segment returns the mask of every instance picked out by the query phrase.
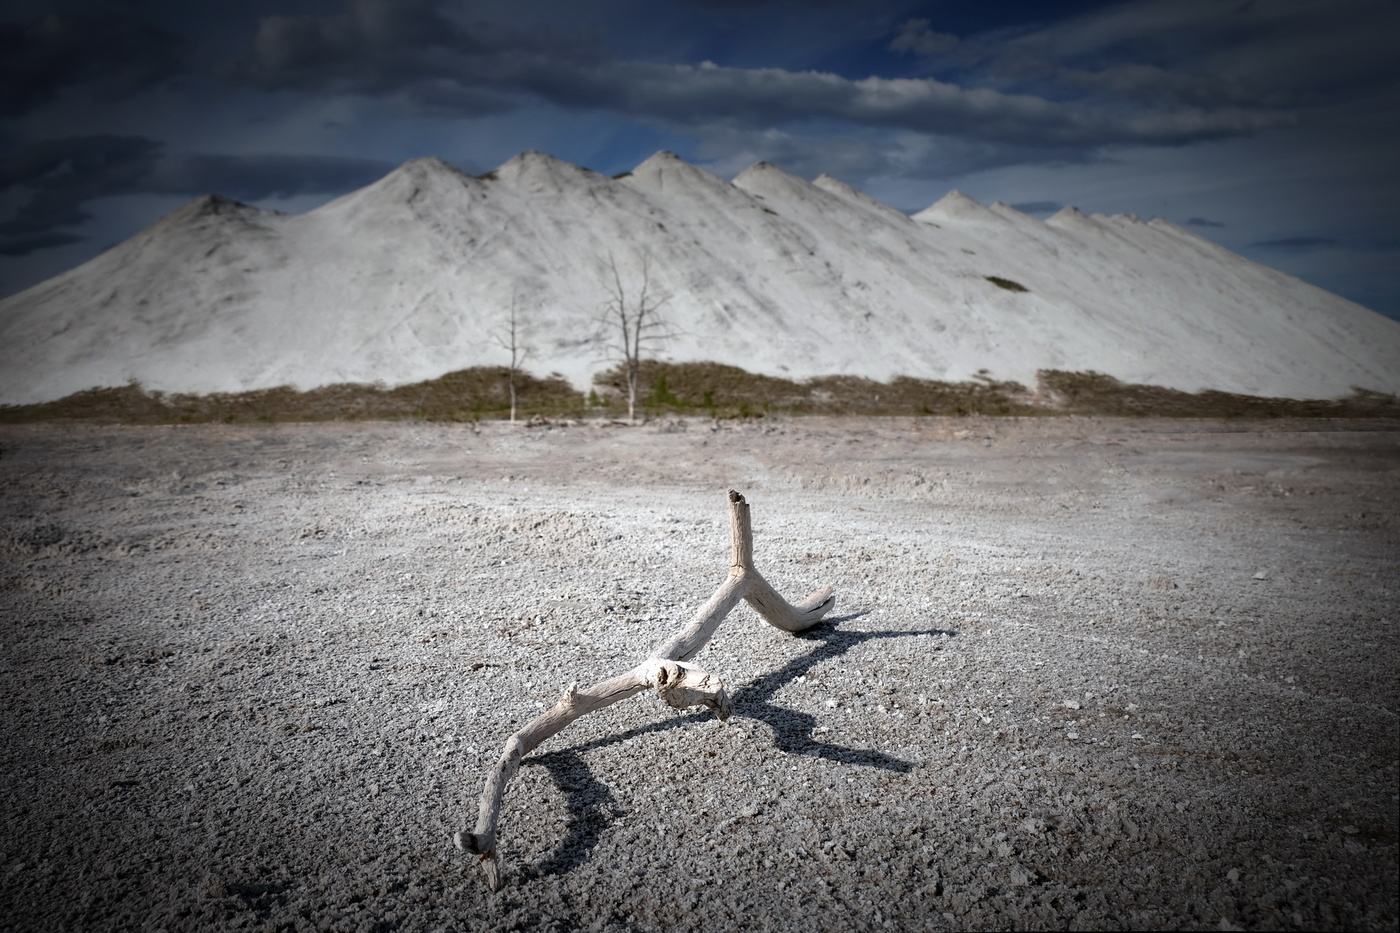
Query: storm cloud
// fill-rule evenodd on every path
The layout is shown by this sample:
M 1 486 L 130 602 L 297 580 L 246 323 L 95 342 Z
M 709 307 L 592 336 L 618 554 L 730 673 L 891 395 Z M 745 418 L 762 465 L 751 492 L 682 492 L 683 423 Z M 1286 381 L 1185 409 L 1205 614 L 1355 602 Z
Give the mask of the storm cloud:
M 665 63 L 619 60 L 595 37 L 571 37 L 452 18 L 425 1 L 355 0 L 340 11 L 319 15 L 264 17 L 250 57 L 237 73 L 264 88 L 321 88 L 397 99 L 430 110 L 473 112 L 508 109 L 534 99 L 565 107 L 604 110 L 675 125 L 725 122 L 754 129 L 817 119 L 930 134 L 957 134 L 995 143 L 1084 147 L 1131 143 L 1173 144 L 1250 134 L 1290 119 L 1286 114 L 1238 107 L 1207 109 L 1195 107 L 1131 111 L 985 87 L 971 87 L 933 78 L 846 77 L 832 72 L 722 66 L 711 62 Z
M 319 156 L 166 154 L 161 143 L 138 136 L 103 135 L 53 140 L 25 148 L 0 160 L 0 191 L 17 190 L 24 198 L 14 217 L 0 224 L 0 255 L 24 255 L 35 250 L 74 242 L 81 237 L 57 228 L 78 226 L 92 217 L 84 206 L 101 197 L 136 194 L 197 195 L 215 193 L 246 201 L 291 197 L 302 194 L 337 193 L 372 183 L 392 169 L 393 164 L 374 160 Z
M 1111 4 L 1034 29 L 945 41 L 927 19 L 905 22 L 893 45 L 926 56 L 931 68 L 955 64 L 966 78 L 999 87 L 1073 89 L 1098 98 L 1151 108 L 1264 109 L 1315 107 L 1359 96 L 1394 97 L 1397 71 L 1390 63 L 1394 35 L 1400 32 L 1400 5 L 1374 0 L 1282 0 L 1278 2 L 1229 4 L 1211 0 L 1133 0 Z
M 126 13 L 105 9 L 50 15 L 33 24 L 0 24 L 0 116 L 16 118 L 71 87 L 83 84 L 96 91 L 99 98 L 112 99 L 135 93 L 182 71 L 187 43 L 176 35 Z

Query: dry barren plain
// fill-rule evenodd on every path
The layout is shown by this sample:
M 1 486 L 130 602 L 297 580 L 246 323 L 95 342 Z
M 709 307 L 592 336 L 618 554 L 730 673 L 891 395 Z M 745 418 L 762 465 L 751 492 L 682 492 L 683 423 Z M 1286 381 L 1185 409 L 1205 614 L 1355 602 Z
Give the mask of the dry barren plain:
M 28 425 L 0 429 L 0 926 L 7 930 L 543 930 L 1396 929 L 1400 734 L 1400 422 L 809 418 L 747 422 L 671 421 L 636 426 L 389 423 L 159 427 Z M 728 572 L 727 488 L 752 504 L 757 566 L 790 600 L 832 583 L 838 605 L 816 629 L 790 637 L 740 605 L 696 662 L 727 680 L 735 715 L 674 711 L 645 694 L 582 719 L 528 758 L 507 795 L 501 827 L 504 889 L 494 894 L 451 836 L 473 822 L 482 781 L 508 735 L 576 682 L 591 683 L 630 667 L 687 621 Z

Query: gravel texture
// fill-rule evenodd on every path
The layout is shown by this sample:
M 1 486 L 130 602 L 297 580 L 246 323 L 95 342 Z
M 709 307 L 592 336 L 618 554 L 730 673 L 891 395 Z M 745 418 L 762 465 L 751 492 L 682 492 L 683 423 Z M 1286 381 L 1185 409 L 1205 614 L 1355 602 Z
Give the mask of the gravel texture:
M 391 424 L 160 427 L 18 426 L 0 428 L 0 803 L 0 927 L 7 929 L 616 929 L 620 930 L 1042 928 L 1397 929 L 1400 423 L 928 419 L 546 426 Z M 831 582 L 837 610 L 809 634 L 787 637 L 741 605 L 696 662 L 725 678 L 736 696 L 733 719 L 672 711 L 647 694 L 583 719 L 529 758 L 508 793 L 501 826 L 505 889 L 493 895 L 450 836 L 473 822 L 482 779 L 507 736 L 575 681 L 594 682 L 630 667 L 683 624 L 724 578 L 728 561 L 726 488 L 752 503 L 758 568 L 791 600 Z

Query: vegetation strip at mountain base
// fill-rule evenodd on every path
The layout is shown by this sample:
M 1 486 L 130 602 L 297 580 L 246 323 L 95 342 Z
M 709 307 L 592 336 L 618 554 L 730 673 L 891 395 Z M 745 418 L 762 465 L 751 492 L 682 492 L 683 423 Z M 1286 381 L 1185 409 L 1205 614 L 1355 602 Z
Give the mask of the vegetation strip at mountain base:
M 1345 399 L 1303 400 L 1259 397 L 1208 390 L 1193 393 L 1156 386 L 1129 384 L 1100 373 L 1040 370 L 1036 389 L 982 375 L 957 383 L 898 376 L 887 383 L 856 376 L 823 376 L 799 382 L 713 362 L 669 363 L 645 360 L 640 374 L 644 392 L 641 407 L 646 416 L 697 415 L 727 419 L 787 415 L 960 415 L 1039 416 L 1069 414 L 1133 416 L 1241 418 L 1316 417 L 1341 418 L 1400 417 L 1400 398 L 1359 388 Z M 120 387 L 90 389 L 47 403 L 0 407 L 0 423 L 74 421 L 143 424 L 273 422 L 412 419 L 465 422 L 508 417 L 511 408 L 507 367 L 475 367 L 445 374 L 436 379 L 394 387 L 347 382 L 303 391 L 288 386 L 237 393 L 187 394 L 150 391 L 135 383 Z M 516 372 L 520 416 L 550 418 L 617 418 L 626 414 L 626 382 L 620 365 L 597 375 L 588 396 L 582 395 L 557 373 L 543 378 Z

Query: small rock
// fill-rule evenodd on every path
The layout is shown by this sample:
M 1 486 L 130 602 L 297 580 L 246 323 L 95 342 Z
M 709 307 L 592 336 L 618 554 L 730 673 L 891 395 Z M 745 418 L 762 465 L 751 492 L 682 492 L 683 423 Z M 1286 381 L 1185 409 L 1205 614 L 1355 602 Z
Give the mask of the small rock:
M 1009 879 L 1012 886 L 1025 886 L 1030 884 L 1035 880 L 1035 876 L 1033 872 L 1018 863 L 1013 862 L 1009 871 Z
M 1271 577 L 1268 572 L 1264 570 L 1260 570 L 1253 575 L 1253 580 L 1267 580 Z

